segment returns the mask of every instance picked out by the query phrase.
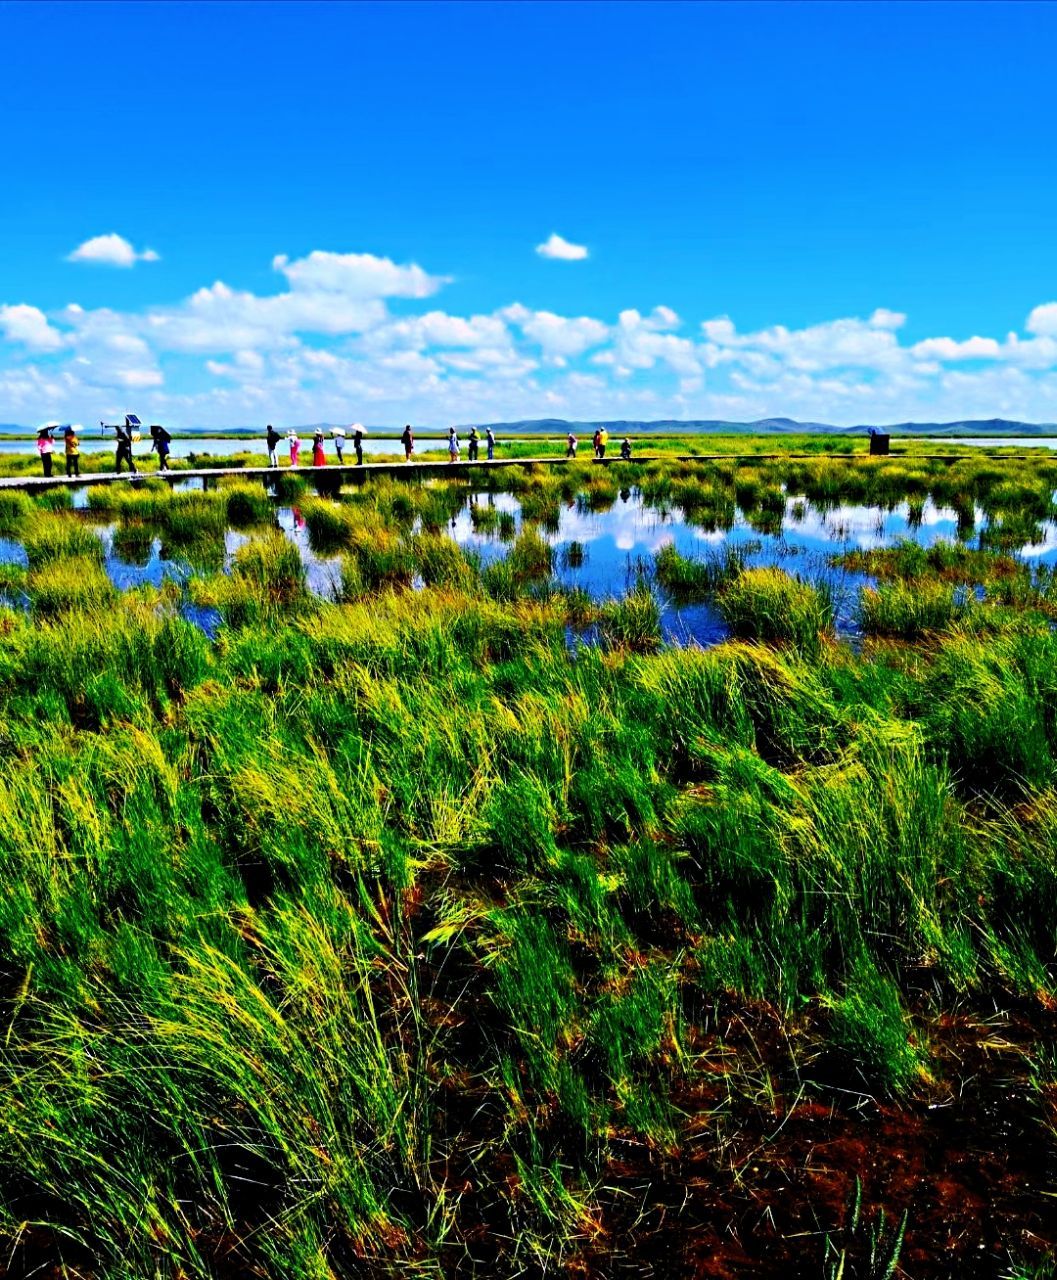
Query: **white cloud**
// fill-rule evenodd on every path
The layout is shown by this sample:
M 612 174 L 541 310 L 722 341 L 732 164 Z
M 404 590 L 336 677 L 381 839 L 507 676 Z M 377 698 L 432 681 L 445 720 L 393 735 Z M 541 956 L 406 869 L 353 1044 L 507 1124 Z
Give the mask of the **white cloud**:
M 431 311 L 420 315 L 392 321 L 372 330 L 363 340 L 373 351 L 400 348 L 419 350 L 429 346 L 468 348 L 509 344 L 510 336 L 502 316 L 477 315 L 469 317 L 459 317 L 440 311 Z
M 1057 302 L 1050 302 L 1036 307 L 1030 312 L 1025 325 L 1027 332 L 1040 336 L 1057 336 Z
M 913 355 L 927 359 L 935 359 L 946 362 L 976 359 L 998 359 L 1002 353 L 1002 348 L 995 339 L 975 336 L 960 342 L 948 337 L 940 337 L 923 340 L 910 348 Z
M 659 362 L 683 377 L 698 378 L 703 370 L 700 354 L 692 341 L 669 333 L 659 331 L 659 325 L 666 326 L 675 314 L 662 307 L 644 318 L 636 309 L 629 309 L 620 313 L 614 344 L 618 375 L 620 370 L 651 369 Z M 657 315 L 658 310 L 665 314 Z
M 177 306 L 155 308 L 147 313 L 145 331 L 152 341 L 171 350 L 207 353 L 245 349 L 272 349 L 294 344 L 300 334 L 333 335 L 357 334 L 376 330 L 390 319 L 384 300 L 390 297 L 418 299 L 432 295 L 446 283 L 447 277 L 431 276 L 415 264 L 404 265 L 368 254 L 345 254 L 315 251 L 295 261 L 282 254 L 274 257 L 272 265 L 286 280 L 290 288 L 275 295 L 261 295 L 232 288 L 221 280 L 200 289 Z
M 308 291 L 292 290 L 267 297 L 234 289 L 220 281 L 201 289 L 178 306 L 153 309 L 146 314 L 144 331 L 149 340 L 170 351 L 208 352 L 281 347 L 291 345 L 300 333 L 335 335 L 363 332 L 386 320 L 386 305 L 379 299 L 347 296 L 337 291 Z
M 566 315 L 513 303 L 486 313 L 456 315 L 429 301 L 450 278 L 382 256 L 313 251 L 300 258 L 275 257 L 276 292 L 258 293 L 220 281 L 137 312 L 71 305 L 49 314 L 26 302 L 0 306 L 0 418 L 25 422 L 47 417 L 93 420 L 128 407 L 176 426 L 360 418 L 383 422 L 504 419 L 558 413 L 573 417 L 714 417 L 742 419 L 776 415 L 843 423 L 1000 416 L 1052 421 L 1057 415 L 1057 302 L 1034 308 L 1021 333 L 900 340 L 906 316 L 881 306 L 862 317 L 837 317 L 799 328 L 780 325 L 740 331 L 729 316 L 713 316 L 691 331 L 670 306 L 622 310 L 618 316 Z
M 908 350 L 900 346 L 893 330 L 897 313 L 881 312 L 882 324 L 875 323 L 879 313 L 875 311 L 868 322 L 858 318 L 843 318 L 793 330 L 782 325 L 744 334 L 738 333 L 732 321 L 725 317 L 704 322 L 701 329 L 711 344 L 707 360 L 713 364 L 741 362 L 745 353 L 772 357 L 786 367 L 811 372 L 848 368 L 894 371 L 909 362 Z
M 129 241 L 116 233 L 110 233 L 93 237 L 85 241 L 69 254 L 67 260 L 71 262 L 82 262 L 126 268 L 132 267 L 137 261 L 154 262 L 159 260 L 159 256 L 152 248 L 137 252 Z
M 525 336 L 539 345 L 545 355 L 558 358 L 574 357 L 607 341 L 611 328 L 602 322 L 587 316 L 568 318 L 546 311 L 531 311 L 520 304 L 514 304 L 502 311 L 500 315 L 519 327 Z
M 50 325 L 44 313 L 36 307 L 26 304 L 0 305 L 0 330 L 7 341 L 17 342 L 30 349 L 38 351 L 54 350 L 62 346 L 62 334 Z
M 437 292 L 450 278 L 430 275 L 415 264 L 400 266 L 388 258 L 382 258 L 369 254 L 343 254 L 316 250 L 299 260 L 291 261 L 287 255 L 277 255 L 273 260 L 273 268 L 286 276 L 292 290 L 310 294 L 318 291 L 340 294 L 345 297 L 367 299 L 390 297 L 425 298 Z
M 650 327 L 660 330 L 678 328 L 681 324 L 681 320 L 677 313 L 667 306 L 659 305 L 654 307 L 647 321 Z
M 565 239 L 553 231 L 548 239 L 536 247 L 536 254 L 549 259 L 568 261 L 585 260 L 589 255 L 587 247 L 575 244 Z

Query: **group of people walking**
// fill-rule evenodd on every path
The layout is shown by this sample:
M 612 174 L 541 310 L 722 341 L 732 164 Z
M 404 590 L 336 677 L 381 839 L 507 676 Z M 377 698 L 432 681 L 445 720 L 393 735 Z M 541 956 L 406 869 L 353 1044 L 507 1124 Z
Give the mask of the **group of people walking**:
M 80 477 L 80 427 L 72 424 L 49 423 L 38 431 L 37 448 L 45 477 L 52 477 L 56 432 L 62 432 L 66 475 Z M 114 430 L 116 446 L 115 469 L 119 474 L 126 464 L 131 474 L 138 474 L 132 451 L 134 443 L 140 439 L 140 421 L 134 414 L 127 414 L 123 423 L 101 427 Z M 279 448 L 283 440 L 287 440 L 291 467 L 301 465 L 302 440 L 295 429 L 290 429 L 284 436 L 270 423 L 266 429 L 268 465 L 273 468 L 279 467 Z M 350 428 L 334 427 L 331 432 L 338 465 L 344 465 L 344 449 L 350 432 L 357 466 L 363 465 L 363 438 L 368 429 L 355 422 Z M 168 471 L 172 436 L 163 426 L 150 425 L 151 451 L 157 453 L 160 471 Z M 321 427 L 313 432 L 311 444 L 311 466 L 318 467 L 326 465 L 325 434 Z M 477 463 L 482 437 L 476 426 L 471 426 L 467 435 L 468 461 Z M 593 434 L 594 458 L 601 460 L 605 458 L 609 432 L 601 425 Z M 400 437 L 406 463 L 411 461 L 415 446 L 415 439 L 411 424 L 406 424 Z M 448 460 L 454 464 L 460 459 L 461 444 L 456 426 L 448 430 Z M 483 436 L 488 462 L 495 458 L 496 438 L 492 427 L 485 427 Z M 571 428 L 566 438 L 566 459 L 576 459 L 579 439 Z M 620 457 L 625 460 L 631 459 L 631 441 L 626 437 L 621 442 Z
M 65 473 L 67 477 L 80 477 L 81 429 L 79 424 L 50 423 L 38 430 L 36 445 L 45 478 L 50 478 L 54 472 L 55 435 L 60 432 L 65 460 Z M 126 464 L 131 474 L 138 474 L 131 447 L 139 438 L 139 420 L 133 415 L 126 415 L 124 422 L 110 426 L 115 432 L 115 469 L 119 474 Z M 161 425 L 152 425 L 149 430 L 152 440 L 151 451 L 158 454 L 160 471 L 168 471 L 172 435 Z M 106 424 L 100 424 L 106 430 Z
M 114 425 L 116 444 L 115 469 L 119 474 L 126 463 L 130 474 L 138 474 L 131 447 L 139 440 L 139 420 L 133 415 L 126 415 L 124 423 Z M 158 455 L 159 471 L 168 471 L 172 437 L 170 432 L 159 424 L 150 425 L 151 446 L 150 450 Z
M 268 451 L 268 463 L 270 467 L 279 467 L 278 450 L 284 437 L 270 423 L 266 429 L 266 439 Z M 326 466 L 325 433 L 321 428 L 315 430 L 312 437 L 311 456 L 311 466 Z M 302 442 L 295 428 L 291 429 L 285 436 L 289 448 L 290 466 L 299 466 Z M 357 465 L 363 465 L 363 437 L 368 431 L 362 424 L 356 423 L 350 427 Z M 338 427 L 331 430 L 338 464 L 344 465 L 344 450 L 348 435 L 344 428 Z
M 468 461 L 473 462 L 479 461 L 479 449 L 481 438 L 476 426 L 471 426 L 467 439 L 468 447 Z M 459 460 L 461 446 L 456 427 L 452 426 L 449 430 L 448 437 L 448 445 L 449 461 L 453 463 Z M 494 431 L 491 427 L 486 427 L 485 432 L 486 455 L 488 461 L 493 461 L 496 442 Z M 407 459 L 410 460 L 410 454 L 406 454 Z
M 326 466 L 325 432 L 318 428 L 312 436 L 311 466 Z M 278 449 L 284 438 L 270 423 L 266 430 L 269 467 L 279 467 Z M 302 442 L 295 428 L 286 433 L 291 467 L 301 465 L 301 452 Z M 357 465 L 363 465 L 363 437 L 368 431 L 361 423 L 350 426 Z M 415 449 L 415 437 L 411 424 L 406 424 L 399 438 L 406 462 L 410 462 Z M 348 432 L 341 427 L 331 429 L 338 465 L 343 465 Z M 476 426 L 471 426 L 467 438 L 469 462 L 479 461 L 479 453 L 482 437 Z M 457 429 L 453 425 L 449 428 L 447 444 L 450 462 L 459 461 L 461 445 Z M 487 460 L 493 461 L 496 444 L 496 438 L 492 427 L 487 427 L 484 433 Z
M 51 477 L 53 473 L 53 458 L 55 447 L 54 433 L 62 430 L 65 461 L 65 472 L 67 476 L 79 476 L 80 439 L 77 433 L 81 428 L 72 424 L 50 424 L 38 431 L 36 445 L 41 462 L 44 477 Z

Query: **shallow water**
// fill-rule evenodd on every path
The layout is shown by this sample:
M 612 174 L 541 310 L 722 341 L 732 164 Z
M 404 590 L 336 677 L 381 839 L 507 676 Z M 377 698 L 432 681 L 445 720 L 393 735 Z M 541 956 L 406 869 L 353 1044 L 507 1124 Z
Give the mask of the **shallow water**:
M 779 566 L 806 579 L 827 581 L 834 596 L 837 631 L 851 637 L 858 636 L 856 609 L 860 588 L 874 583 L 869 577 L 830 566 L 830 557 L 841 552 L 884 547 L 905 537 L 926 546 L 959 537 L 957 513 L 926 500 L 919 519 L 912 520 L 906 502 L 890 510 L 872 506 L 840 505 L 825 509 L 794 496 L 788 497 L 779 535 L 758 531 L 739 509 L 730 530 L 707 530 L 691 524 L 677 507 L 663 511 L 647 506 L 635 491 L 628 491 L 606 511 L 590 511 L 573 504 L 561 507 L 557 528 L 539 530 L 555 551 L 555 576 L 562 585 L 584 588 L 594 599 L 618 598 L 634 587 L 640 576 L 650 577 L 656 552 L 669 543 L 689 559 L 723 554 L 730 547 L 739 548 L 748 566 Z M 681 643 L 713 644 L 728 634 L 717 610 L 709 604 L 678 605 L 662 596 L 662 629 L 666 639 Z M 451 524 L 450 535 L 464 548 L 477 552 L 486 564 L 505 555 L 507 548 L 495 534 L 476 532 L 469 514 L 471 501 L 516 514 L 521 529 L 519 503 L 510 495 L 477 494 Z M 1057 559 L 1057 528 L 1051 528 L 1052 545 L 1024 550 L 1043 559 Z M 583 562 L 575 568 L 562 553 L 574 541 L 583 547 Z M 976 511 L 977 527 L 986 521 L 983 511 Z
M 563 586 L 581 588 L 597 601 L 622 597 L 642 578 L 652 582 L 656 552 L 670 544 L 690 559 L 720 556 L 736 548 L 748 566 L 775 565 L 808 580 L 826 582 L 835 602 L 837 632 L 852 640 L 858 636 L 857 607 L 861 587 L 873 584 L 868 577 L 831 566 L 830 557 L 839 552 L 886 547 L 905 537 L 923 546 L 960 539 L 977 547 L 988 520 L 980 508 L 973 513 L 973 528 L 960 527 L 956 512 L 927 500 L 913 512 L 905 501 L 890 508 L 849 504 L 823 506 L 789 494 L 783 511 L 762 529 L 738 509 L 730 529 L 707 529 L 691 523 L 677 506 L 663 509 L 646 505 L 636 490 L 626 490 L 605 510 L 592 510 L 575 502 L 559 506 L 556 523 L 537 528 L 554 550 L 554 578 Z M 186 582 L 192 571 L 177 550 L 169 551 L 156 536 L 133 555 L 114 540 L 117 527 L 102 518 L 91 522 L 104 545 L 106 571 L 118 589 Z M 519 500 L 511 494 L 466 491 L 465 502 L 448 527 L 451 538 L 486 564 L 504 557 L 512 544 L 497 532 L 476 530 L 471 517 L 471 504 L 508 513 L 518 534 L 523 525 Z M 340 556 L 323 556 L 312 549 L 304 521 L 297 506 L 277 505 L 276 524 L 298 549 L 305 567 L 309 589 L 323 599 L 336 599 L 340 585 Z M 658 588 L 664 638 L 676 643 L 714 644 L 728 634 L 718 612 L 710 603 L 676 604 Z M 1057 524 L 1044 524 L 1042 541 L 1021 547 L 1019 555 L 1034 563 L 1057 564 Z M 250 535 L 230 528 L 226 534 L 221 567 L 229 571 L 234 554 Z M 15 540 L 0 538 L 0 562 L 26 565 L 25 552 Z M 219 622 L 214 611 L 195 609 L 185 597 L 184 613 L 212 634 Z M 571 545 L 578 544 L 583 558 L 568 555 Z M 199 487 L 196 480 L 173 487 Z
M 1013 448 L 1022 449 L 1031 448 L 1051 450 L 1057 449 L 1057 437 L 1013 437 L 913 437 L 913 439 L 926 443 L 989 448 Z M 895 437 L 894 439 L 907 439 Z

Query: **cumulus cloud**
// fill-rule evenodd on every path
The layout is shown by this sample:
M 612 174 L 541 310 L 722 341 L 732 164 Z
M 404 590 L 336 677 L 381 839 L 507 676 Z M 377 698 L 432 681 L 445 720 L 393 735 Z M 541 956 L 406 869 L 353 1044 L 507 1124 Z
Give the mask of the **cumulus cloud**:
M 979 359 L 995 359 L 1000 357 L 1002 349 L 995 339 L 975 336 L 963 341 L 957 341 L 948 337 L 940 337 L 923 340 L 915 344 L 910 349 L 913 355 L 927 359 L 933 358 L 945 362 Z
M 436 293 L 450 278 L 431 275 L 415 264 L 401 266 L 388 259 L 369 254 L 337 253 L 315 250 L 302 259 L 292 261 L 284 253 L 273 258 L 273 268 L 285 276 L 294 291 L 336 293 L 348 298 L 424 298 Z
M 1025 326 L 1027 332 L 1040 336 L 1057 336 L 1057 302 L 1050 302 L 1035 307 L 1029 314 Z
M 883 307 L 875 309 L 870 318 L 869 324 L 876 328 L 895 330 L 904 326 L 907 317 L 904 313 L 893 311 Z
M 1020 333 L 903 337 L 907 316 L 885 307 L 806 325 L 740 329 L 726 314 L 687 324 L 667 305 L 603 315 L 568 315 L 515 302 L 485 313 L 455 314 L 434 301 L 451 277 L 373 254 L 316 250 L 299 257 L 274 257 L 275 289 L 259 293 L 219 280 L 178 299 L 131 311 L 71 305 L 49 313 L 25 301 L 0 305 L 0 418 L 25 421 L 105 416 L 128 406 L 172 424 L 227 425 L 258 420 L 478 421 L 559 413 L 573 417 L 714 417 L 744 419 L 781 414 L 829 422 L 1004 416 L 1052 420 L 1057 414 L 1057 303 L 1044 303 L 1030 312 Z
M 159 255 L 150 247 L 138 253 L 129 241 L 115 232 L 89 238 L 69 254 L 67 260 L 71 262 L 80 262 L 126 268 L 134 266 L 137 261 L 154 262 L 159 260 Z
M 785 367 L 815 373 L 833 369 L 852 368 L 892 371 L 906 364 L 909 358 L 907 349 L 900 346 L 891 323 L 897 313 L 884 313 L 885 325 L 875 323 L 877 312 L 868 320 L 843 318 L 799 329 L 790 329 L 782 325 L 742 334 L 727 316 L 704 322 L 702 330 L 710 345 L 707 355 L 710 363 L 736 362 L 746 353 L 771 357 Z
M 575 261 L 587 259 L 589 255 L 587 247 L 570 242 L 553 231 L 547 240 L 536 246 L 536 253 L 544 258 L 567 261 Z
M 9 342 L 17 342 L 32 350 L 43 351 L 55 350 L 62 345 L 62 335 L 50 325 L 46 316 L 39 308 L 26 304 L 12 305 L 0 305 L 0 332 Z
M 482 346 L 500 346 L 509 343 L 509 334 L 502 315 L 478 315 L 462 317 L 435 310 L 420 315 L 391 321 L 371 331 L 364 339 L 364 344 L 373 350 L 385 350 L 393 348 L 421 349 L 428 346 L 471 348 Z
M 610 333 L 609 326 L 598 320 L 585 316 L 569 318 L 547 311 L 532 311 L 519 304 L 513 304 L 500 313 L 502 317 L 518 327 L 526 337 L 539 345 L 545 355 L 560 358 L 574 357 L 606 341 Z

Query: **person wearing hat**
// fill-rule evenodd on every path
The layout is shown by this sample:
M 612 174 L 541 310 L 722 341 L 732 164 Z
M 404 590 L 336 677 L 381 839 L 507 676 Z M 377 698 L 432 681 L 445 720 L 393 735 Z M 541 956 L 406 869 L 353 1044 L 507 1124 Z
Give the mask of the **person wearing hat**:
M 343 453 L 346 436 L 345 429 L 339 426 L 332 429 L 332 435 L 334 442 L 335 452 L 339 466 L 343 465 Z
M 471 426 L 468 436 L 468 461 L 473 462 L 478 461 L 478 448 L 479 436 L 476 426 Z
M 312 464 L 315 467 L 320 467 L 326 464 L 324 444 L 325 444 L 325 438 L 322 430 L 317 430 L 313 435 Z
M 65 471 L 67 477 L 80 475 L 79 466 L 79 458 L 80 444 L 75 425 L 68 425 L 64 431 Z
M 53 424 L 39 429 L 36 444 L 42 465 L 43 475 L 49 479 L 52 475 L 53 454 L 54 444 L 52 434 Z

